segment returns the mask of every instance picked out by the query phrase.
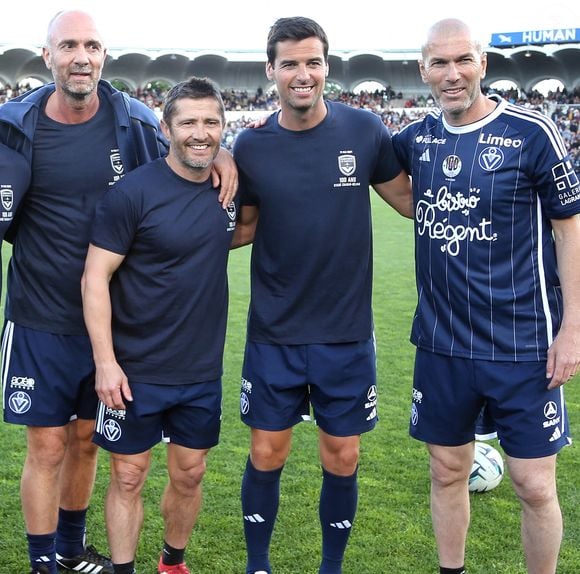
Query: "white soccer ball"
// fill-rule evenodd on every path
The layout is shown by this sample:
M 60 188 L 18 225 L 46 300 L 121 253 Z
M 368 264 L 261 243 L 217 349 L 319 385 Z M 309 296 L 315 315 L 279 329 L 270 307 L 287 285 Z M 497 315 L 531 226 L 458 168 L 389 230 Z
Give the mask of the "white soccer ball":
M 469 492 L 485 492 L 493 489 L 499 485 L 504 475 L 504 463 L 501 455 L 497 449 L 490 445 L 482 442 L 476 442 L 474 460 L 469 479 Z

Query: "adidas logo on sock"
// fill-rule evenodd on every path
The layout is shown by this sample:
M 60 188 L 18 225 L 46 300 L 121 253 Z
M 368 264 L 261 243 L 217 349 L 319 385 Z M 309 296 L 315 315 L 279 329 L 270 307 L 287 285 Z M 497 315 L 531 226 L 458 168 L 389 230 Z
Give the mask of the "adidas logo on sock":
M 349 520 L 345 520 L 343 521 L 334 523 L 330 523 L 330 526 L 334 528 L 341 529 L 346 529 L 351 528 L 352 524 Z
M 264 518 L 261 515 L 257 514 L 254 514 L 250 515 L 244 515 L 244 520 L 249 521 L 247 522 L 258 523 L 265 522 Z

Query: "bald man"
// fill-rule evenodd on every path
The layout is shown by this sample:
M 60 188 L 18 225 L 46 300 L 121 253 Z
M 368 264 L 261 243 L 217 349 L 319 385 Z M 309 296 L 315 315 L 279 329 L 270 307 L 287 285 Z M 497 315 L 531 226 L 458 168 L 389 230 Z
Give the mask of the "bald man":
M 562 522 L 556 488 L 556 456 L 569 441 L 563 386 L 578 370 L 580 362 L 580 217 L 580 185 L 556 126 L 540 113 L 508 103 L 497 96 L 484 97 L 480 87 L 487 68 L 486 55 L 464 22 L 448 18 L 431 26 L 418 67 L 440 108 L 405 128 L 393 138 L 395 150 L 405 170 L 412 176 L 415 218 L 417 287 L 419 297 L 411 338 L 417 348 L 411 412 L 410 435 L 427 444 L 431 465 L 431 506 L 441 574 L 461 574 L 465 571 L 465 546 L 470 516 L 468 480 L 474 456 L 474 435 L 477 418 L 483 406 L 495 423 L 516 493 L 522 505 L 522 536 L 529 574 L 555 574 L 562 533 Z

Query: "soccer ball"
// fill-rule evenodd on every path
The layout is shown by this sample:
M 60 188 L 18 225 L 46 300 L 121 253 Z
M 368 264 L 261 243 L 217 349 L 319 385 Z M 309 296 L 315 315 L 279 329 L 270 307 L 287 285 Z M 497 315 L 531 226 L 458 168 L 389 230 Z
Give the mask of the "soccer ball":
M 501 454 L 493 447 L 488 444 L 481 442 L 475 442 L 475 453 L 474 460 L 470 475 L 468 484 L 470 492 L 485 492 L 493 489 L 498 486 L 503 477 L 504 471 L 504 463 Z

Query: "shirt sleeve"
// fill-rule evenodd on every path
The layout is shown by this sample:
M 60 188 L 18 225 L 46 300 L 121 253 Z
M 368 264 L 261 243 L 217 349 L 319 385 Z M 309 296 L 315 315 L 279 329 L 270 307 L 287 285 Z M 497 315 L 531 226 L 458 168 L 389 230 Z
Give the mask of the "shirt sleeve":
M 90 242 L 94 245 L 103 249 L 122 255 L 126 255 L 130 248 L 138 229 L 140 219 L 138 206 L 132 197 L 126 194 L 122 180 L 110 188 L 102 197 L 97 204 L 95 215 L 91 229 Z
M 530 164 L 533 170 L 532 177 L 535 189 L 541 201 L 543 210 L 550 219 L 559 219 L 569 217 L 580 212 L 580 184 L 571 159 L 555 126 L 550 123 L 543 129 L 537 129 L 537 140 L 530 148 L 534 150 L 535 154 L 531 159 Z

